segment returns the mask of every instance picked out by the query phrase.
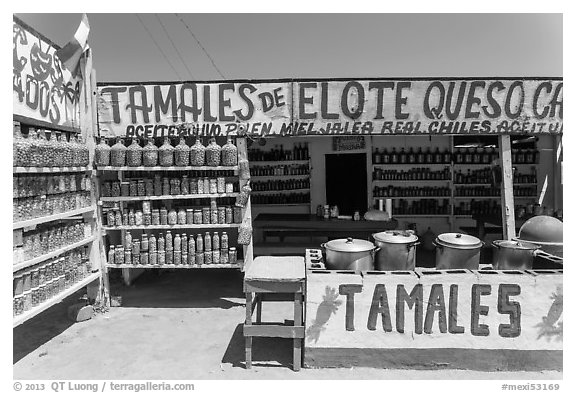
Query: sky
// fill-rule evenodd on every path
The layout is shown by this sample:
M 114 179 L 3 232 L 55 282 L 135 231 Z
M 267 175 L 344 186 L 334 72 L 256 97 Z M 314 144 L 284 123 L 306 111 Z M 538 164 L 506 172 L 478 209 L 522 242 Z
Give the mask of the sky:
M 135 14 L 89 14 L 90 30 L 89 41 L 99 82 L 111 82 L 243 79 L 361 77 L 448 77 L 469 76 L 476 77 L 563 76 L 562 61 L 562 14 L 276 14 L 179 14 L 192 31 L 192 35 L 175 14 L 139 14 L 142 24 Z M 81 14 L 33 14 L 15 13 L 18 17 L 58 44 L 63 45 L 71 39 L 81 20 Z M 194 34 L 215 62 L 215 68 L 195 39 Z M 161 50 L 154 44 L 143 24 L 148 28 Z M 186 62 L 187 68 L 178 55 Z M 164 31 L 159 18 L 168 34 Z

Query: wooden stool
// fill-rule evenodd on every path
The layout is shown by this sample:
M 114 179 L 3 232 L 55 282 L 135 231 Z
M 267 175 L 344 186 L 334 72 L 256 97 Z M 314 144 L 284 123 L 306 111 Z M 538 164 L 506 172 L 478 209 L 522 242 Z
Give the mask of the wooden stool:
M 252 337 L 256 336 L 265 337 L 293 338 L 294 371 L 299 371 L 301 366 L 302 347 L 304 335 L 303 316 L 303 298 L 305 291 L 305 263 L 303 257 L 281 257 L 263 256 L 255 258 L 246 271 L 244 281 L 244 291 L 246 295 L 246 319 L 243 330 L 245 339 L 246 368 L 251 368 L 252 358 Z M 294 326 L 276 324 L 261 324 L 261 314 L 263 295 L 271 293 L 293 295 L 294 307 Z M 252 314 L 257 306 L 256 324 L 252 324 Z

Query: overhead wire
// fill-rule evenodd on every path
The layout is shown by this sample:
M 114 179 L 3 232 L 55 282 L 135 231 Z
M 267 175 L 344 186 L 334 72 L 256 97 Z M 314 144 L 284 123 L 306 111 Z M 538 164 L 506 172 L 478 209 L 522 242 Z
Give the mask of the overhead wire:
M 188 31 L 190 34 L 196 41 L 200 47 L 204 52 L 211 62 L 214 68 L 223 79 L 226 79 L 224 75 L 217 66 L 213 58 L 212 57 L 191 30 L 187 23 L 185 22 L 179 14 L 175 13 L 174 15 L 178 18 Z
M 166 61 L 175 73 L 177 75 L 178 79 L 182 80 L 183 79 L 180 75 L 176 69 L 168 59 L 168 58 L 158 43 L 154 38 L 152 34 L 140 17 L 138 14 L 135 14 L 139 21 L 142 25 L 149 36 Z
M 189 74 L 192 79 L 195 79 L 192 73 L 177 47 L 172 39 L 165 26 L 158 14 L 155 14 L 156 17 L 172 46 L 176 52 L 179 58 L 184 65 Z

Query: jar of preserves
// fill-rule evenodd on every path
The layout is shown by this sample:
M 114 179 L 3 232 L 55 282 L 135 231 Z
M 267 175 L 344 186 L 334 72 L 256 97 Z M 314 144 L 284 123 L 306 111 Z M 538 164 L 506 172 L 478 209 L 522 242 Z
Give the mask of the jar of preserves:
M 242 211 L 240 207 L 236 207 L 236 205 L 233 209 L 234 215 L 233 219 L 234 223 L 241 223 L 242 221 Z
M 160 209 L 160 225 L 168 225 L 168 212 L 165 206 Z
M 157 259 L 158 265 L 164 265 L 166 262 L 166 252 L 164 251 L 158 251 L 157 254 Z
M 138 196 L 138 184 L 137 180 L 130 180 L 129 182 L 129 186 L 130 196 Z
M 220 247 L 223 249 L 228 249 L 229 244 L 228 241 L 228 237 L 227 232 L 223 232 L 220 241 Z
M 186 224 L 193 224 L 194 222 L 194 210 L 192 209 L 186 209 Z
M 132 253 L 132 263 L 133 265 L 137 265 L 141 263 L 141 258 L 140 260 L 141 254 L 136 254 Z
M 210 212 L 211 209 L 208 207 L 203 207 L 202 210 L 202 223 L 205 224 L 209 224 L 210 222 L 211 215 Z
M 223 177 L 218 177 L 216 180 L 217 185 L 217 189 L 216 192 L 220 194 L 222 194 L 226 192 L 226 187 L 225 178 Z
M 130 182 L 128 181 L 122 181 L 124 182 L 120 182 L 120 194 L 122 197 L 126 197 L 130 196 Z
M 179 209 L 177 215 L 177 223 L 180 225 L 185 225 L 186 223 L 187 218 L 186 211 L 185 209 Z
M 150 167 L 155 166 L 158 164 L 158 157 L 159 153 L 158 149 L 155 145 L 152 138 L 149 138 L 147 143 L 145 147 L 144 145 L 143 152 L 143 162 L 144 166 Z
M 161 196 L 162 194 L 163 188 L 162 179 L 161 175 L 154 175 L 154 196 Z
M 217 208 L 218 214 L 218 218 L 217 223 L 220 224 L 225 224 L 226 222 L 226 208 L 221 206 Z
M 206 149 L 203 145 L 201 140 L 198 136 L 197 138 L 194 145 L 190 148 L 190 164 L 193 166 L 204 166 L 205 162 L 205 151 Z
M 116 263 L 115 260 L 115 247 L 114 245 L 110 245 L 107 256 L 108 264 L 112 264 Z
M 112 166 L 122 167 L 126 165 L 126 152 L 127 148 L 125 147 L 121 138 L 118 138 L 116 143 L 111 148 L 111 159 L 110 161 Z
M 208 190 L 205 191 L 204 188 L 204 181 L 202 178 L 198 178 L 197 181 L 197 193 L 199 194 L 203 194 L 207 193 Z
M 218 232 L 214 232 L 212 236 L 212 250 L 219 250 L 220 248 L 220 238 Z
M 176 225 L 178 221 L 178 217 L 177 213 L 175 209 L 171 209 L 168 213 L 168 225 Z
M 229 262 L 229 256 L 228 254 L 229 250 L 227 249 L 221 249 L 220 252 L 220 263 L 223 264 L 228 264 Z
M 190 149 L 187 145 L 184 137 L 180 137 L 180 141 L 178 145 L 174 149 L 175 160 L 176 166 L 180 166 L 182 167 L 190 165 Z
M 228 207 L 225 208 L 225 223 L 228 224 L 232 224 L 234 221 L 233 208 L 228 206 Z
M 153 209 L 151 215 L 151 225 L 160 225 L 160 210 L 158 209 Z
M 185 174 L 182 178 L 180 189 L 180 193 L 183 195 L 188 195 L 189 193 L 189 182 L 187 174 L 186 176 Z
M 201 209 L 194 209 L 193 218 L 193 224 L 202 224 L 203 222 L 203 213 Z
M 151 213 L 151 202 L 147 200 L 142 202 L 142 211 L 144 214 L 149 213 Z
M 165 248 L 166 250 L 170 250 L 173 249 L 173 237 L 171 231 L 167 231 L 165 238 Z
M 227 142 L 221 149 L 221 162 L 223 166 L 233 166 L 237 165 L 238 161 L 238 156 L 237 147 L 232 143 L 232 139 L 228 136 Z
M 174 164 L 174 148 L 170 145 L 170 140 L 167 136 L 166 138 L 165 136 L 163 145 L 159 148 L 159 161 L 161 166 L 173 166 Z
M 220 166 L 221 148 L 216 142 L 215 138 L 211 138 L 210 143 L 206 149 L 205 151 L 206 163 L 207 166 Z
M 126 225 L 127 223 L 128 222 L 123 222 L 123 218 L 122 214 L 119 209 L 116 209 L 115 212 L 115 226 L 122 226 L 123 224 Z M 129 216 L 128 214 L 125 214 L 124 221 L 128 220 L 125 218 Z
M 230 194 L 234 192 L 234 190 L 233 183 L 229 182 L 227 183 L 226 183 L 225 187 L 225 191 L 226 193 L 230 193 Z
M 157 252 L 153 251 L 150 251 L 149 254 L 149 264 L 152 265 L 157 265 L 158 263 L 158 256 Z
M 192 178 L 190 178 L 189 185 L 189 193 L 192 194 L 198 194 L 198 183 L 196 179 Z
M 128 222 L 129 226 L 135 226 L 136 224 L 136 220 L 135 213 L 133 209 L 130 209 L 128 215 Z
M 171 190 L 170 195 L 181 195 L 180 179 L 171 179 Z
M 204 254 L 204 263 L 207 264 L 212 264 L 213 262 L 213 252 L 211 251 L 205 251 Z
M 143 150 L 139 143 L 137 138 L 133 138 L 130 145 L 127 148 L 127 165 L 133 167 L 142 166 L 143 156 Z
M 170 195 L 170 179 L 166 177 L 165 176 L 162 180 L 162 195 Z
M 203 180 L 203 187 L 205 195 L 210 193 L 210 179 L 207 177 L 205 177 L 201 180 Z
M 165 249 L 165 238 L 163 234 L 164 233 L 160 233 L 157 242 L 157 251 L 164 251 Z
M 124 264 L 125 262 L 125 251 L 123 246 L 116 246 L 115 249 L 115 263 L 118 264 Z M 130 251 L 131 250 L 127 249 L 127 252 L 130 253 Z
M 231 247 L 229 248 L 228 257 L 228 263 L 232 264 L 236 264 L 237 262 L 237 258 L 236 249 L 235 247 Z
M 22 167 L 30 165 L 30 144 L 28 138 L 24 138 L 21 132 L 20 122 L 13 122 L 13 166 L 22 166 Z
M 209 179 L 209 193 L 212 194 L 217 194 L 218 190 L 217 185 L 217 179 Z
M 209 232 L 205 232 L 204 239 L 204 251 L 212 251 L 212 240 Z
M 142 179 L 138 180 L 137 181 L 137 196 L 145 196 L 146 192 L 144 180 Z
M 220 258 L 220 253 L 221 253 L 219 249 L 217 250 L 213 250 L 212 253 L 212 263 L 215 264 L 219 264 L 221 263 Z
M 193 256 L 196 252 L 196 243 L 193 235 L 189 235 L 191 236 L 188 238 L 187 250 L 188 254 Z M 193 265 L 193 262 L 192 263 Z
M 105 137 L 100 137 L 99 144 L 95 148 L 95 156 L 94 161 L 97 166 L 110 166 L 111 149 L 107 142 Z
M 148 265 L 150 264 L 149 259 L 149 253 L 147 252 L 143 252 L 140 256 L 140 264 L 144 265 Z

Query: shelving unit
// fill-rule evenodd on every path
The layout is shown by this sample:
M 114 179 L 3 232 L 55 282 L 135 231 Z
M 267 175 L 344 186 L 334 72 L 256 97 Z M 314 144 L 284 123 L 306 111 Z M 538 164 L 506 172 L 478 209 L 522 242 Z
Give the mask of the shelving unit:
M 101 273 L 99 271 L 89 275 L 80 281 L 46 301 L 37 306 L 32 308 L 28 311 L 13 318 L 13 328 L 23 323 L 51 307 L 82 288 L 85 287 L 101 277 Z
M 40 263 L 47 260 L 57 257 L 67 252 L 88 244 L 93 242 L 97 238 L 94 236 L 90 237 L 64 247 L 46 254 L 13 265 L 13 272 L 15 272 L 26 268 Z
M 451 163 L 387 163 L 371 164 L 372 172 L 370 181 L 368 185 L 372 207 L 377 201 L 386 199 L 399 200 L 407 200 L 411 201 L 428 199 L 449 200 L 449 210 L 452 214 L 395 214 L 391 215 L 396 218 L 425 218 L 432 217 L 448 219 L 449 225 L 454 231 L 458 226 L 456 219 L 470 219 L 472 215 L 453 214 L 456 202 L 475 201 L 497 201 L 501 200 L 501 195 L 464 196 L 456 195 L 456 188 L 481 187 L 487 189 L 493 185 L 487 182 L 467 183 L 456 183 L 456 173 L 461 169 L 476 171 L 477 169 L 490 168 L 490 163 Z M 386 197 L 374 195 L 374 188 L 389 185 L 396 187 L 405 187 L 410 184 L 417 187 L 436 186 L 441 187 L 445 186 L 450 188 L 450 195 L 432 196 L 424 196 Z M 415 180 L 397 179 L 382 179 L 374 178 L 381 176 L 380 171 L 398 171 L 397 176 L 406 176 L 407 171 L 417 168 L 425 168 L 434 172 L 438 172 L 448 169 L 450 175 L 448 179 L 419 179 Z M 531 182 L 514 182 L 514 187 L 537 187 L 539 183 Z M 537 163 L 513 163 L 513 167 L 538 167 Z M 515 200 L 524 200 L 537 199 L 533 196 L 514 196 Z M 449 151 L 452 156 L 455 152 L 453 137 L 451 137 Z M 386 176 L 393 177 L 397 175 L 384 172 Z M 378 169 L 378 176 L 374 175 Z
M 277 190 L 257 191 L 252 191 L 252 194 L 257 195 L 262 195 L 283 194 L 302 193 L 306 193 L 310 192 L 310 188 L 307 188 L 303 189 L 299 189 L 281 190 Z
M 94 206 L 90 206 L 84 208 L 68 211 L 63 213 L 31 219 L 30 220 L 20 221 L 13 223 L 13 230 L 29 227 L 32 227 L 41 224 L 68 218 L 71 217 L 88 213 L 96 211 Z
M 102 226 L 102 232 L 107 237 L 109 245 L 128 246 L 125 244 L 127 231 L 135 231 L 150 234 L 149 231 L 183 231 L 191 237 L 203 231 L 232 230 L 233 239 L 230 239 L 230 246 L 234 248 L 236 241 L 235 234 L 241 223 L 225 224 L 189 224 L 167 225 L 140 225 Z M 114 172 L 118 181 L 128 181 L 129 172 L 141 171 L 146 172 L 180 171 L 190 176 L 190 172 L 207 172 L 203 176 L 211 176 L 209 172 L 218 171 L 234 172 L 234 176 L 224 176 L 218 175 L 213 177 L 224 177 L 238 181 L 241 189 L 246 182 L 239 177 L 239 166 L 157 166 L 147 167 L 141 166 L 137 167 L 125 166 L 98 166 L 97 171 L 100 182 L 96 187 L 100 188 L 105 175 Z M 139 264 L 128 263 L 118 264 L 106 262 L 104 266 L 104 281 L 108 282 L 108 269 L 121 269 L 125 281 L 128 285 L 144 269 L 232 269 L 245 269 L 245 262 L 249 263 L 252 258 L 252 244 L 243 247 L 242 258 L 238 258 L 237 263 L 196 265 L 180 264 Z M 166 207 L 175 201 L 198 200 L 205 200 L 216 201 L 223 198 L 236 198 L 240 192 L 231 193 L 146 196 L 101 197 L 99 207 L 99 216 L 103 217 L 103 203 L 117 203 L 123 205 L 131 202 L 146 201 L 161 201 Z M 239 136 L 236 140 L 239 159 L 246 156 L 246 139 Z M 242 217 L 251 219 L 249 201 L 246 207 L 242 209 Z M 182 249 L 189 246 L 182 244 Z M 139 239 L 137 234 L 134 240 Z M 110 174 L 106 180 L 110 180 Z
M 89 171 L 93 170 L 89 167 L 13 167 L 13 174 L 31 174 L 54 173 L 62 173 L 83 172 Z
M 301 165 L 309 164 L 309 160 L 284 160 L 280 161 L 251 161 L 250 163 L 250 167 L 263 166 L 277 166 L 281 165 L 283 166 L 292 165 L 296 165 L 303 164 Z

